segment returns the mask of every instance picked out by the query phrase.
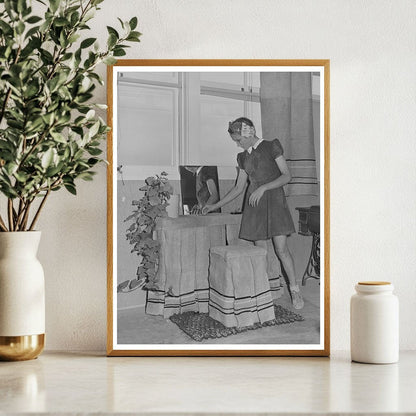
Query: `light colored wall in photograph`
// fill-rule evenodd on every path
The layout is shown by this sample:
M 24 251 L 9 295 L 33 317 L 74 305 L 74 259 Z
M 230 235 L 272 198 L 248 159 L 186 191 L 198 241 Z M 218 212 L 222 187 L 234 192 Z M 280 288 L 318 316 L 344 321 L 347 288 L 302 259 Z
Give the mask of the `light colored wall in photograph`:
M 142 42 L 129 49 L 127 58 L 256 58 L 260 59 L 309 58 L 327 58 L 331 60 L 331 347 L 335 349 L 349 349 L 349 299 L 358 280 L 388 280 L 393 281 L 400 300 L 401 348 L 416 349 L 415 316 L 416 282 L 416 171 L 415 167 L 416 153 L 416 50 L 414 42 L 416 35 L 416 2 L 412 0 L 370 0 L 364 1 L 326 0 L 307 1 L 303 0 L 230 0 L 221 2 L 214 0 L 189 2 L 174 0 L 155 1 L 151 0 L 127 1 L 105 0 L 96 20 L 91 22 L 92 34 L 104 44 L 106 37 L 106 25 L 116 25 L 116 15 L 126 20 L 136 14 L 139 19 L 139 30 L 143 33 Z M 105 166 L 101 166 L 95 182 L 80 182 L 77 198 L 63 192 L 52 195 L 39 224 L 43 234 L 39 255 L 46 274 L 47 350 L 104 350 L 106 337 L 106 190 Z M 96 90 L 96 101 L 105 102 L 106 94 L 105 87 Z

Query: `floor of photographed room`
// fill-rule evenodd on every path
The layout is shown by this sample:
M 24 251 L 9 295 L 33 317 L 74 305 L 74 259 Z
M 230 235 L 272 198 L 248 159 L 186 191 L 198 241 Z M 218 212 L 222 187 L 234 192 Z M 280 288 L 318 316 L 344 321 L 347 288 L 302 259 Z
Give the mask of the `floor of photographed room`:
M 315 344 L 319 343 L 320 319 L 320 286 L 318 280 L 308 279 L 305 286 L 300 287 L 305 301 L 304 309 L 296 310 L 292 307 L 287 289 L 280 299 L 276 300 L 276 303 L 303 316 L 304 321 L 265 327 L 240 333 L 223 338 L 209 339 L 198 342 L 188 336 L 171 321 L 160 316 L 153 316 L 145 313 L 144 307 L 138 307 L 118 311 L 118 344 L 125 344 Z

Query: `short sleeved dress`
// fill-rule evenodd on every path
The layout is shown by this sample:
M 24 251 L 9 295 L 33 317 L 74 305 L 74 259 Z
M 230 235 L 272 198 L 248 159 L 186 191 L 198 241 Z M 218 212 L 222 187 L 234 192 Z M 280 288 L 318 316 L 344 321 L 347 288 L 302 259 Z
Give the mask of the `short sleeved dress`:
M 245 197 L 239 238 L 251 241 L 266 240 L 278 235 L 288 235 L 295 232 L 294 224 L 289 210 L 284 192 L 283 187 L 276 188 L 265 192 L 259 202 L 257 206 L 249 206 L 249 200 L 250 196 L 257 188 L 278 178 L 281 174 L 280 170 L 275 160 L 279 156 L 283 155 L 283 149 L 278 139 L 271 141 L 263 140 L 257 147 L 252 149 L 251 153 L 245 151 L 237 155 L 237 161 L 239 168 L 244 170 L 248 174 L 249 185 Z

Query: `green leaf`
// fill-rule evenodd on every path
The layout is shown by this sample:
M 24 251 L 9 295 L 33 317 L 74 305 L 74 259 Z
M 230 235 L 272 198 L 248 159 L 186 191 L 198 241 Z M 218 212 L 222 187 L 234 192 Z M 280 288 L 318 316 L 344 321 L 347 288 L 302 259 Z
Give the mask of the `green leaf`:
M 92 167 L 97 164 L 100 160 L 101 159 L 93 158 L 89 158 L 87 162 L 90 167 Z
M 4 140 L 0 140 L 0 149 L 5 150 L 12 151 L 16 148 L 12 145 L 13 144 Z M 1 158 L 3 158 L 2 156 Z
M 41 17 L 37 16 L 32 16 L 30 17 L 25 21 L 30 24 L 34 24 L 39 22 L 43 19 Z
M 71 184 L 66 183 L 65 185 L 64 183 L 65 188 L 72 194 L 75 195 L 77 194 L 75 186 Z
M 46 171 L 45 176 L 49 178 L 54 176 L 61 171 L 62 167 L 62 163 L 60 163 L 59 166 L 53 167 L 49 167 Z
M 126 54 L 126 53 L 123 48 L 116 47 L 113 52 L 113 55 L 118 57 L 119 56 L 125 56 Z
M 16 172 L 15 171 L 14 176 L 19 182 L 24 183 L 27 181 L 28 177 L 29 176 L 22 172 Z
M 95 8 L 94 10 L 93 8 L 89 10 L 84 17 L 83 20 L 84 23 L 90 20 L 94 17 L 95 13 Z M 81 25 L 80 28 L 83 28 L 90 29 L 87 25 L 83 24 L 85 25 Z
M 74 34 L 70 36 L 68 40 L 69 43 L 71 44 L 77 41 L 80 37 L 80 35 L 78 34 Z
M 34 119 L 29 121 L 26 125 L 26 127 L 25 132 L 30 134 L 36 131 L 40 131 L 43 126 L 44 123 L 42 118 L 36 116 Z
M 53 62 L 53 58 L 52 54 L 48 51 L 44 49 L 41 49 L 41 57 L 44 62 L 44 63 L 48 64 L 52 64 Z
M 7 122 L 8 126 L 11 127 L 15 128 L 19 130 L 23 129 L 23 122 L 18 121 L 11 119 L 10 118 Z
M 49 148 L 43 155 L 41 161 L 41 165 L 43 169 L 47 169 L 50 166 L 53 161 L 54 157 L 54 150 L 53 148 Z
M 26 2 L 25 0 L 17 0 L 17 9 L 18 13 L 22 13 L 27 7 Z
M 52 113 L 48 113 L 42 116 L 43 121 L 48 125 L 52 125 L 55 116 L 54 112 L 50 112 Z
M 0 28 L 2 32 L 6 35 L 12 34 L 13 30 L 11 26 L 7 24 L 4 20 L 0 19 Z
M 88 111 L 85 116 L 86 119 L 89 120 L 93 119 L 95 115 L 95 110 L 92 109 Z
M 66 37 L 65 31 L 63 29 L 60 33 L 59 38 L 59 43 L 62 48 L 64 48 L 68 45 L 68 41 Z
M 102 152 L 102 150 L 98 148 L 89 148 L 87 149 L 89 153 L 93 156 L 96 156 L 101 154 Z
M 91 138 L 95 136 L 97 134 L 101 124 L 100 123 L 98 120 L 90 129 L 88 134 L 89 138 Z
M 80 45 L 81 49 L 84 49 L 89 47 L 98 39 L 94 38 L 88 38 L 84 40 L 83 40 Z
M 108 57 L 103 60 L 103 62 L 104 64 L 109 65 L 113 65 L 117 63 L 117 59 L 116 59 L 112 57 Z
M 14 198 L 18 196 L 17 192 L 9 185 L 5 183 L 0 183 L 0 191 L 5 194 L 6 197 L 10 198 Z
M 132 31 L 126 39 L 127 41 L 134 42 L 140 42 L 140 40 L 139 38 L 142 34 L 140 32 Z
M 50 10 L 51 8 L 52 13 L 55 13 L 58 9 L 60 1 L 61 0 L 49 0 Z
M 7 164 L 6 163 L 5 169 L 9 176 L 13 175 L 17 170 L 18 166 L 16 163 L 12 162 L 11 162 Z
M 15 1 L 5 0 L 4 5 L 7 13 L 10 18 L 10 19 L 14 20 L 16 10 L 15 5 L 16 7 L 16 3 Z
M 86 181 L 91 181 L 93 180 L 93 176 L 94 172 L 82 172 L 82 173 L 78 175 L 78 178 L 82 179 Z
M 120 37 L 117 31 L 113 28 L 109 26 L 107 26 L 107 30 L 110 36 L 111 34 L 115 35 L 116 39 L 119 39 Z
M 19 21 L 16 26 L 16 33 L 19 35 L 23 34 L 25 29 L 25 26 L 23 22 L 21 21 Z
M 66 18 L 62 17 L 56 17 L 58 18 L 54 19 L 54 26 L 59 27 L 66 26 L 70 25 L 70 23 Z
M 75 153 L 73 159 L 74 157 L 74 160 L 80 159 L 83 156 L 84 152 L 83 148 L 78 149 Z
M 109 37 L 107 42 L 108 48 L 109 49 L 111 50 L 116 44 L 118 40 L 118 37 L 112 33 L 110 33 Z
M 79 14 L 77 11 L 75 11 L 71 14 L 70 19 L 72 28 L 73 27 L 79 22 L 80 15 Z
M 38 91 L 38 86 L 35 84 L 28 84 L 24 92 L 25 99 L 26 98 L 30 98 L 36 95 L 37 95 Z
M 69 152 L 71 152 L 69 147 L 66 147 L 64 152 L 63 159 L 67 159 L 69 158 L 71 153 Z
M 30 37 L 39 31 L 39 26 L 35 26 L 28 30 L 26 34 L 25 35 L 25 39 L 29 38 Z
M 59 143 L 63 143 L 65 144 L 67 143 L 67 139 L 60 133 L 55 131 L 51 131 L 50 133 L 54 140 Z
M 130 29 L 133 30 L 137 27 L 138 21 L 137 17 L 133 17 L 129 22 Z
M 119 17 L 117 18 L 120 23 L 122 28 L 125 29 L 125 22 L 123 22 Z
M 59 80 L 59 78 L 60 77 L 56 76 L 50 80 L 47 84 L 51 92 L 54 93 L 57 88 Z

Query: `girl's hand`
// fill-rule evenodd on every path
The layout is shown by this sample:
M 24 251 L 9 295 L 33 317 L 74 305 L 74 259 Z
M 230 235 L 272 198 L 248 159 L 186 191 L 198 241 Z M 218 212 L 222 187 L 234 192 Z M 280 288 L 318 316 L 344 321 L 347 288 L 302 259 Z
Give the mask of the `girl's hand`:
M 208 204 L 204 206 L 201 211 L 203 216 L 204 215 L 205 215 L 212 211 L 215 211 L 216 207 L 215 208 L 215 204 L 210 205 Z
M 201 213 L 201 206 L 198 204 L 197 204 L 193 206 L 191 210 L 191 214 L 193 215 L 197 215 Z
M 261 186 L 253 192 L 250 196 L 249 201 L 249 205 L 253 206 L 257 206 L 265 191 L 265 188 Z

